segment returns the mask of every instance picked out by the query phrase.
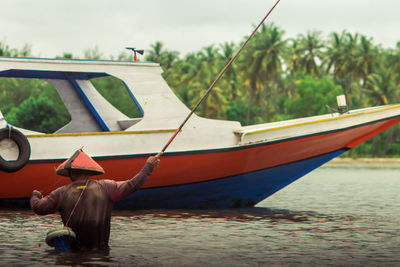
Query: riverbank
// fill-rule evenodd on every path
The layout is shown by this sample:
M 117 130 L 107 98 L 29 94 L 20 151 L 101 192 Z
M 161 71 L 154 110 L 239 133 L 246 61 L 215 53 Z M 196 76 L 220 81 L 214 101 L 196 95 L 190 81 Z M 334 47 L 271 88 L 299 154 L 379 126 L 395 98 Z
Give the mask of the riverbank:
M 360 166 L 379 167 L 400 167 L 400 158 L 359 158 L 355 159 L 351 158 L 336 158 L 325 164 L 325 166 Z

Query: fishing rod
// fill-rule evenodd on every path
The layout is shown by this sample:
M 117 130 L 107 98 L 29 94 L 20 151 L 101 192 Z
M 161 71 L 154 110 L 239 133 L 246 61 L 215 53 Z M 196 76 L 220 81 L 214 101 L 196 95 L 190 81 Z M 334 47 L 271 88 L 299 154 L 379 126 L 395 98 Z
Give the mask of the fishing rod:
M 197 103 L 195 106 L 181 124 L 163 148 L 159 154 L 162 155 L 168 147 L 182 129 L 183 127 L 192 115 L 197 109 L 204 99 L 206 99 L 209 94 L 216 84 L 240 53 L 245 46 L 246 46 L 249 41 L 258 30 L 272 12 L 277 5 L 280 1 L 281 0 L 277 0 L 276 2 L 265 16 L 258 25 L 253 31 L 246 41 L 243 44 L 236 53 L 225 66 L 214 81 L 210 86 L 205 93 Z

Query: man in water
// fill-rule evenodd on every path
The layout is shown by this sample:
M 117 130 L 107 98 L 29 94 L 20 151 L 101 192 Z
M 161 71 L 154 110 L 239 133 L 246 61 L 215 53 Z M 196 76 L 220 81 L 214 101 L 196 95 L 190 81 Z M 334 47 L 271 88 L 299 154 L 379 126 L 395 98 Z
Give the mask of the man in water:
M 31 208 L 37 215 L 43 215 L 60 212 L 64 225 L 72 228 L 76 235 L 76 242 L 72 244 L 74 249 L 85 250 L 90 249 L 109 250 L 108 244 L 110 232 L 110 228 L 111 212 L 113 203 L 138 190 L 145 182 L 159 162 L 160 154 L 148 158 L 142 170 L 133 178 L 122 182 L 118 182 L 111 180 L 91 180 L 90 176 L 104 173 L 104 169 L 80 149 L 75 152 L 69 159 L 64 162 L 56 169 L 56 174 L 69 177 L 73 183 L 61 187 L 55 190 L 45 197 L 37 190 L 33 190 L 30 200 Z

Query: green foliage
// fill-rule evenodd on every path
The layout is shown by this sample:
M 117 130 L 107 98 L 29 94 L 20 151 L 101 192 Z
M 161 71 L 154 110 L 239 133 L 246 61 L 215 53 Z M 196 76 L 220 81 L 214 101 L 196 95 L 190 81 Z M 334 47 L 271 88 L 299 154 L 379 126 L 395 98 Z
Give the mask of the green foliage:
M 400 102 L 400 41 L 394 49 L 386 49 L 374 44 L 373 39 L 357 33 L 353 34 L 346 31 L 332 33 L 326 38 L 319 33 L 310 31 L 295 38 L 285 39 L 283 30 L 273 24 L 265 24 L 253 37 L 236 60 L 218 82 L 209 96 L 195 113 L 210 118 L 236 120 L 244 125 L 317 115 L 331 112 L 327 106 L 336 109 L 336 96 L 345 93 L 350 109 Z M 210 45 L 198 51 L 180 57 L 178 52 L 165 49 L 162 42 L 157 41 L 144 53 L 145 60 L 159 63 L 164 70 L 163 76 L 176 95 L 190 108 L 196 104 L 240 46 L 232 42 L 218 45 Z M 0 77 L 0 104 L 3 114 L 19 123 L 23 120 L 22 116 L 17 118 L 17 106 L 25 112 L 40 104 L 45 108 L 53 107 L 60 110 L 54 113 L 58 121 L 62 121 L 66 110 L 61 110 L 62 104 L 55 90 L 42 81 L 15 79 L 4 80 Z M 142 117 L 122 82 L 114 77 L 93 78 L 92 83 L 105 98 L 129 117 Z M 345 154 L 354 157 L 367 156 L 400 156 L 400 127 L 392 127 L 391 129 L 366 142 Z M 21 50 L 9 48 L 4 42 L 0 44 L 0 56 L 23 56 L 30 53 L 30 47 L 26 46 Z M 84 59 L 105 59 L 99 48 L 95 47 L 84 52 Z M 125 51 L 117 56 L 108 59 L 132 61 L 132 55 Z M 43 122 L 38 125 L 49 125 L 45 132 L 51 132 L 55 127 L 50 127 L 50 119 L 37 114 Z M 69 53 L 64 53 L 60 58 L 78 58 Z M 44 95 L 49 100 L 43 100 Z
M 226 112 L 227 119 L 230 120 L 239 121 L 243 122 L 246 121 L 248 109 L 247 101 L 244 101 L 240 99 L 236 100 L 238 101 L 233 101 L 229 102 L 229 106 Z M 251 117 L 254 117 L 255 114 L 254 110 L 251 110 Z
M 54 102 L 50 100 L 47 96 L 40 95 L 40 96 L 36 98 L 32 96 L 25 100 L 17 107 L 12 108 L 11 110 L 5 117 L 8 122 L 16 126 L 40 132 L 51 133 L 64 126 L 66 120 L 68 120 L 67 114 L 58 114 L 58 116 L 54 116 L 54 112 L 57 108 L 55 106 Z
M 332 80 L 325 76 L 321 78 L 314 78 L 310 76 L 306 76 L 301 80 L 297 81 L 296 86 L 296 94 L 294 100 L 291 101 L 287 100 L 286 103 L 287 112 L 296 116 L 297 117 L 303 117 L 315 115 L 319 115 L 329 113 L 329 110 L 327 110 L 327 106 L 334 107 L 336 106 L 336 96 L 343 94 L 343 91 L 340 85 L 335 85 Z
M 9 78 L 0 78 L 0 102 L 1 110 L 8 122 L 16 126 L 42 132 L 49 133 L 53 132 L 70 121 L 70 116 L 65 106 L 59 96 L 55 88 L 50 84 L 44 81 L 37 79 Z M 35 108 L 42 109 L 36 112 Z

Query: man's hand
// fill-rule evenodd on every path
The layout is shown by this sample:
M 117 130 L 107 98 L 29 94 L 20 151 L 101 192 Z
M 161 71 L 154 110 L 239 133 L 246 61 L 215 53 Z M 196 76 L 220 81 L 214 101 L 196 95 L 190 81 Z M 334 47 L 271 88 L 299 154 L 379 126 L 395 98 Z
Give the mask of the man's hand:
M 35 195 L 40 199 L 43 197 L 41 192 L 37 190 L 33 190 L 32 195 L 31 196 Z
M 159 153 L 158 154 L 154 156 L 150 156 L 147 160 L 148 163 L 152 164 L 155 169 L 158 165 L 160 161 L 160 159 L 159 159 L 163 153 L 161 152 Z

